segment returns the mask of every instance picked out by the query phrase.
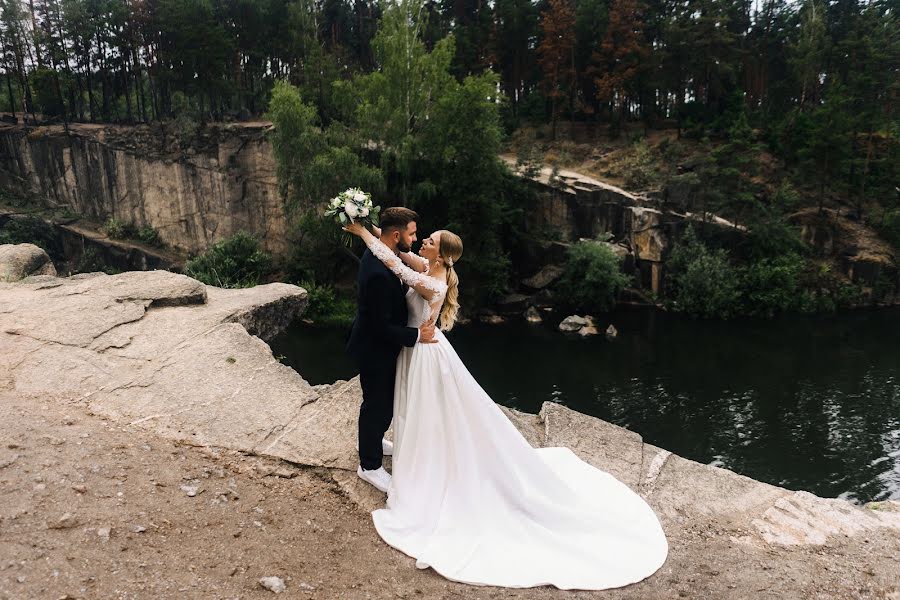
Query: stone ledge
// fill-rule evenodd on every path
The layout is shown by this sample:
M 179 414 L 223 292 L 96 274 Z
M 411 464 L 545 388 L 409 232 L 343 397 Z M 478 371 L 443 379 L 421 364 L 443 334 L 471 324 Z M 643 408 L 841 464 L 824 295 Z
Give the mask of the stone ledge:
M 200 299 L 200 284 L 186 277 L 159 272 L 57 279 L 44 277 L 16 284 L 0 284 L 0 387 L 13 393 L 84 405 L 124 426 L 138 428 L 192 445 L 220 447 L 326 470 L 337 488 L 366 512 L 383 504 L 384 496 L 356 478 L 355 426 L 361 395 L 358 379 L 315 387 L 273 357 L 269 347 L 245 328 L 271 333 L 282 322 L 305 306 L 306 293 L 300 288 L 278 284 L 242 290 L 204 289 L 206 302 L 166 306 L 165 299 Z M 672 548 L 669 564 L 700 570 L 720 563 L 725 552 L 734 565 L 743 562 L 758 581 L 770 581 L 781 573 L 798 573 L 813 579 L 817 568 L 847 570 L 846 561 L 873 574 L 874 582 L 896 581 L 896 556 L 900 556 L 900 502 L 883 502 L 875 509 L 779 488 L 719 468 L 690 461 L 643 442 L 641 435 L 552 403 L 545 403 L 538 416 L 503 409 L 529 442 L 536 447 L 567 445 L 586 461 L 613 474 L 644 496 L 660 517 Z M 672 568 L 665 566 L 658 577 L 668 577 Z M 846 597 L 846 585 L 833 597 Z

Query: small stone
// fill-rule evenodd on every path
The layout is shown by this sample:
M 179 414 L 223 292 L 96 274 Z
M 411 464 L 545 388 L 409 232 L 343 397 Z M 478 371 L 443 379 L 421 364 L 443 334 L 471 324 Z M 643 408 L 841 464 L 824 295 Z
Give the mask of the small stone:
M 185 492 L 187 496 L 191 497 L 195 497 L 198 493 L 199 487 L 198 485 L 190 485 L 182 484 L 179 488 Z
M 44 491 L 46 488 L 46 484 L 42 483 L 38 483 L 33 486 L 33 491 L 37 492 L 40 491 Z
M 74 484 L 70 487 L 79 494 L 83 494 L 86 493 L 86 486 L 82 484 Z
M 281 593 L 286 590 L 286 586 L 283 580 L 279 577 L 273 576 L 264 577 L 259 580 L 259 584 L 264 588 L 276 593 Z
M 577 333 L 582 337 L 586 337 L 596 335 L 598 334 L 598 330 L 592 325 L 582 327 Z
M 262 522 L 258 521 L 253 521 L 254 526 L 258 527 L 262 527 Z
M 72 417 L 67 415 L 63 417 L 63 423 L 66 425 L 72 425 L 77 421 Z
M 97 529 L 97 534 L 104 542 L 109 540 L 111 531 L 111 528 L 107 527 L 102 527 Z
M 24 576 L 18 576 L 16 579 L 18 583 L 23 583 L 26 581 L 26 577 Z
M 605 331 L 606 338 L 611 341 L 617 338 L 618 332 L 614 325 L 610 324 Z
M 500 325 L 506 322 L 505 318 L 499 315 L 493 314 L 486 314 L 479 317 L 479 319 L 482 323 L 490 325 Z
M 142 533 L 146 531 L 146 527 L 145 527 L 141 525 L 134 525 L 131 530 L 135 533 Z
M 317 588 L 313 585 L 309 584 L 305 582 L 300 582 L 299 585 L 300 588 L 306 590 L 313 591 Z
M 524 315 L 527 322 L 533 324 L 538 324 L 542 322 L 542 318 L 537 310 L 534 306 L 530 306 L 526 311 Z
M 66 529 L 74 527 L 78 525 L 78 521 L 76 516 L 72 513 L 66 512 L 54 523 L 48 526 L 52 529 Z
M 257 464 L 254 468 L 257 473 L 262 476 L 269 476 L 274 472 L 275 468 L 270 465 L 261 464 Z

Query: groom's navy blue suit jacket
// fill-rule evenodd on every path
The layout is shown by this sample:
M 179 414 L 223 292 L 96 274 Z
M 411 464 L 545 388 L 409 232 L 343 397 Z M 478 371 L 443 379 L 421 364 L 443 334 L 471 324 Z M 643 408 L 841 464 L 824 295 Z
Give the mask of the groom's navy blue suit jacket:
M 418 337 L 418 329 L 406 326 L 408 314 L 405 298 L 405 287 L 395 274 L 367 249 L 362 257 L 358 277 L 358 311 L 352 327 L 347 345 L 347 352 L 356 359 L 362 368 L 383 369 L 393 369 L 402 346 L 414 346 Z

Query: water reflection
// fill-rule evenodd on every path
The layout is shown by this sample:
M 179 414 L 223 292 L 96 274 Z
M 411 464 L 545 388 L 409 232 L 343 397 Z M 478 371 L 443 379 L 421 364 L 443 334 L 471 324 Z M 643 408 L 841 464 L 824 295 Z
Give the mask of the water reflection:
M 563 337 L 549 326 L 508 325 L 500 328 L 476 325 L 456 328 L 449 336 L 460 355 L 480 383 L 498 402 L 536 413 L 544 401 L 554 401 L 632 429 L 653 444 L 701 462 L 717 464 L 770 483 L 858 501 L 900 499 L 900 349 L 894 334 L 900 327 L 900 311 L 879 311 L 834 317 L 716 323 L 686 320 L 659 313 L 624 313 L 611 317 L 621 336 L 612 344 L 601 338 L 581 340 Z M 355 370 L 342 354 L 344 332 L 297 326 L 275 341 L 272 348 L 315 385 L 353 376 Z

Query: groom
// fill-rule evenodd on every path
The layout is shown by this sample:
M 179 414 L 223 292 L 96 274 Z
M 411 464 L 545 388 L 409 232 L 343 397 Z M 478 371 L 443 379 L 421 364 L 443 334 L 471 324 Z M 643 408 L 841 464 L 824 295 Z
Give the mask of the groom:
M 358 362 L 363 396 L 358 425 L 359 477 L 371 484 L 383 492 L 387 491 L 391 476 L 382 467 L 383 456 L 392 454 L 391 443 L 382 439 L 392 420 L 396 362 L 402 346 L 412 347 L 417 343 L 434 343 L 434 322 L 429 322 L 417 328 L 406 326 L 408 314 L 405 298 L 407 287 L 396 275 L 367 249 L 362 257 L 358 277 L 358 310 L 347 345 L 347 352 Z M 404 207 L 389 207 L 381 213 L 381 242 L 396 253 L 409 252 L 416 239 L 417 213 Z

